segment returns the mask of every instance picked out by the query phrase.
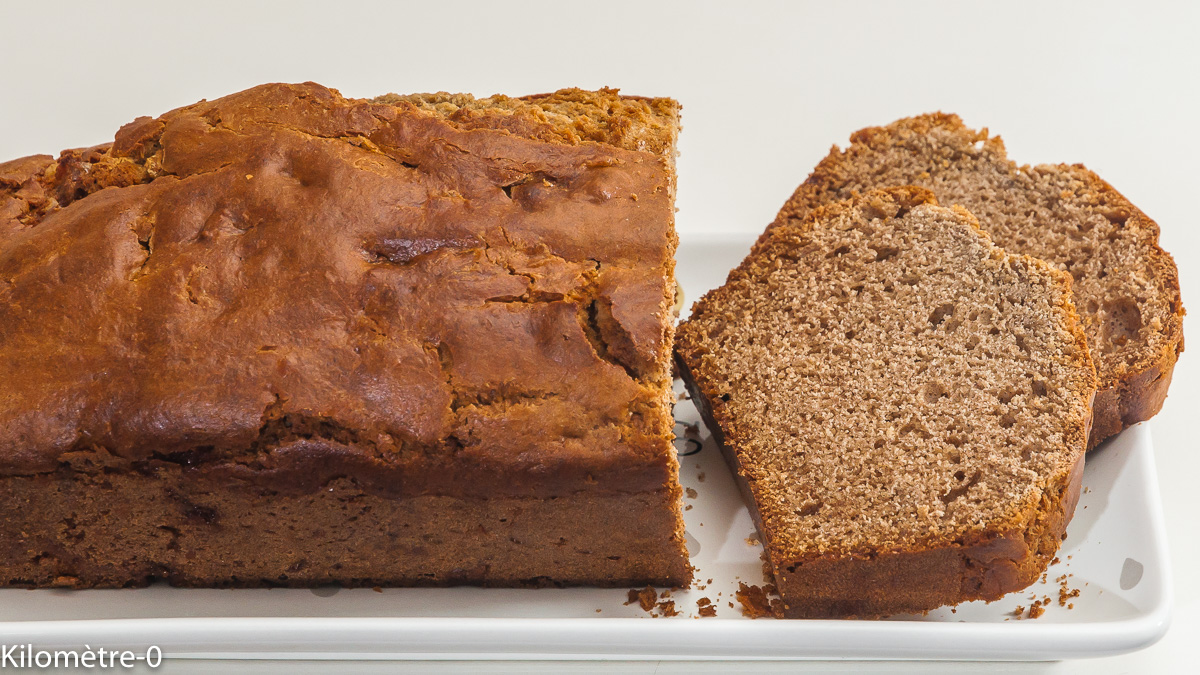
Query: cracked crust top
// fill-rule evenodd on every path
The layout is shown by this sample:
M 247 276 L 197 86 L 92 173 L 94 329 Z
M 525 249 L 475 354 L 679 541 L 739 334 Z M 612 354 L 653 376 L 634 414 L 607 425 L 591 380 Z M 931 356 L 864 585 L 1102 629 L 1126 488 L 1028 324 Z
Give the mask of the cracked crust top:
M 0 163 L 0 472 L 26 475 L 71 466 L 156 461 L 201 465 L 244 479 L 266 478 L 311 488 L 330 475 L 350 473 L 381 490 L 409 492 L 489 490 L 523 493 L 562 481 L 591 480 L 618 492 L 662 487 L 647 465 L 671 473 L 669 358 L 673 327 L 673 146 L 678 123 L 674 101 L 570 90 L 488 110 L 486 101 L 438 109 L 398 97 L 356 101 L 310 83 L 266 85 L 128 124 L 110 145 Z M 517 478 L 496 482 L 497 470 Z

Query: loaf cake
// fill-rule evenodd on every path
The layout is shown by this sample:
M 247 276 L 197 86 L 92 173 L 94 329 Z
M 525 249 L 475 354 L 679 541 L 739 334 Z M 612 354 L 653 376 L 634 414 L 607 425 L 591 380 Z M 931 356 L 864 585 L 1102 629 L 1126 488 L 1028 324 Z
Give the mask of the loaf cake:
M 0 585 L 28 587 L 124 587 L 162 580 L 185 586 L 480 584 L 497 586 L 687 584 L 691 574 L 684 545 L 673 433 L 670 357 L 674 317 L 674 159 L 679 106 L 673 101 L 576 90 L 523 98 L 439 94 L 355 100 L 313 83 L 267 85 L 124 125 L 111 144 L 0 163 Z
M 1161 409 L 1178 355 L 1183 349 L 1182 319 L 1183 314 L 1177 270 L 1172 257 L 1160 248 L 1158 225 L 1093 172 L 1080 165 L 1019 166 L 1007 158 L 1002 139 L 966 127 L 956 115 L 932 114 L 900 120 L 886 127 L 864 129 L 852 135 L 850 145 L 843 151 L 835 147 L 787 202 L 772 225 L 802 222 L 816 207 L 868 189 L 913 184 L 932 190 L 943 205 L 960 204 L 977 216 L 998 246 L 1046 260 L 1073 277 L 1074 298 L 1101 381 L 1095 404 L 1090 447 L 1133 424 L 1150 418 Z
M 780 223 L 730 275 L 726 284 L 702 297 L 677 332 L 677 368 L 751 504 L 787 618 L 866 617 L 918 612 L 971 599 L 993 600 L 1032 583 L 1053 559 L 1078 498 L 1096 376 L 1071 299 L 1069 275 L 1031 257 L 1008 254 L 992 244 L 968 211 L 939 207 L 928 190 L 909 187 L 868 192 L 815 209 L 804 224 Z

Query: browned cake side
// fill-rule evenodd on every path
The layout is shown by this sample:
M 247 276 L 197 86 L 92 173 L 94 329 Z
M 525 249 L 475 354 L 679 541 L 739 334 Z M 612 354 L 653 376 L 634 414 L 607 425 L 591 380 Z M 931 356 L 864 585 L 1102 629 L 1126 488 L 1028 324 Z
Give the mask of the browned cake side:
M 0 586 L 136 586 L 160 577 L 185 585 L 320 584 L 686 584 L 689 579 L 673 447 L 669 358 L 673 338 L 675 101 L 571 90 L 525 99 L 434 96 L 355 101 L 312 84 L 263 86 L 125 125 L 111 145 L 0 163 L 0 551 Z
M 1133 424 L 1150 418 L 1161 409 L 1179 353 L 1183 350 L 1182 318 L 1184 313 L 1175 262 L 1158 244 L 1159 226 L 1101 178 L 1081 165 L 1019 166 L 1007 158 L 1001 138 L 965 127 L 956 115 L 932 114 L 900 120 L 886 127 L 867 128 L 855 133 L 845 151 L 834 148 L 782 209 L 773 225 L 802 222 L 817 206 L 874 188 L 911 184 L 931 189 L 942 205 L 960 204 L 978 217 L 996 244 L 1010 251 L 1040 257 L 1072 275 L 1074 298 L 1101 379 L 1089 447 Z
M 966 210 L 937 207 L 930 192 L 910 187 L 873 192 L 816 210 L 803 226 L 780 225 L 732 272 L 726 284 L 703 297 L 677 332 L 676 358 L 681 374 L 755 511 L 764 546 L 789 617 L 866 617 L 913 612 L 974 599 L 992 600 L 1034 582 L 1055 555 L 1078 497 L 1096 377 L 1070 298 L 1070 277 L 1033 258 L 1008 254 L 992 245 Z

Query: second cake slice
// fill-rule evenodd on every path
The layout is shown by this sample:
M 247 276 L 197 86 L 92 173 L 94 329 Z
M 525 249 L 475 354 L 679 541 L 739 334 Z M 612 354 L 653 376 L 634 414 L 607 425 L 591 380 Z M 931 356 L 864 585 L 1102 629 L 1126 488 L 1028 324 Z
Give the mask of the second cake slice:
M 943 206 L 961 205 L 979 218 L 993 242 L 1010 252 L 1032 255 L 1073 276 L 1073 298 L 1101 381 L 1095 401 L 1090 446 L 1158 413 L 1164 403 L 1177 359 L 1183 348 L 1183 310 L 1176 262 L 1159 245 L 1159 226 L 1113 187 L 1082 165 L 1019 166 L 1008 158 L 1001 138 L 966 127 L 956 115 L 928 114 L 856 132 L 846 150 L 833 149 L 781 209 L 773 225 L 802 223 L 815 208 L 868 190 L 901 185 L 914 185 L 931 190 Z
M 993 245 L 968 211 L 936 206 L 932 193 L 918 188 L 883 190 L 821 208 L 801 226 L 780 226 L 731 274 L 726 285 L 701 299 L 678 331 L 677 360 L 683 377 L 753 506 L 787 617 L 875 616 L 920 611 L 973 599 L 994 599 L 1034 582 L 1054 556 L 1077 501 L 1096 377 L 1072 302 L 1069 276 L 1036 259 L 1008 254 Z

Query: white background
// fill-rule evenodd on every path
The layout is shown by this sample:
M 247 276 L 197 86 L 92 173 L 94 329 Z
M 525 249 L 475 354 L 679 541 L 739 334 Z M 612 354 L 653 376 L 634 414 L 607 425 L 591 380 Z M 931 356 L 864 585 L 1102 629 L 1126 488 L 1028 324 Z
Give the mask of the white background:
M 270 81 L 317 81 L 350 96 L 441 90 L 522 95 L 569 87 L 615 86 L 630 94 L 672 96 L 683 103 L 678 226 L 682 238 L 757 234 L 822 156 L 856 129 L 939 108 L 1001 134 L 1017 162 L 1080 162 L 1095 170 L 1161 224 L 1163 245 L 1179 263 L 1185 304 L 1200 313 L 1200 239 L 1194 198 L 1200 190 L 1200 11 L 1194 4 L 1129 2 L 1072 3 L 1008 2 L 991 5 L 949 2 L 837 3 L 829 1 L 785 3 L 459 2 L 442 3 L 250 2 L 152 3 L 0 3 L 0 160 L 104 142 L 129 120 Z M 1130 656 L 1038 666 L 1047 672 L 1173 672 L 1189 666 L 1200 629 L 1200 580 L 1196 522 L 1200 512 L 1200 451 L 1192 425 L 1200 406 L 1200 354 L 1183 354 L 1166 407 L 1152 424 L 1175 571 L 1176 611 L 1173 628 L 1159 645 Z M 698 672 L 709 667 L 643 663 L 618 666 L 632 672 Z M 805 664 L 783 668 L 855 672 L 867 665 Z M 970 670 L 1007 672 L 1015 666 L 969 666 Z M 904 669 L 904 665 L 870 665 L 872 673 Z M 524 665 L 503 672 L 544 672 L 537 665 Z M 165 671 L 184 672 L 201 664 L 178 664 Z M 909 664 L 923 673 L 938 666 Z

